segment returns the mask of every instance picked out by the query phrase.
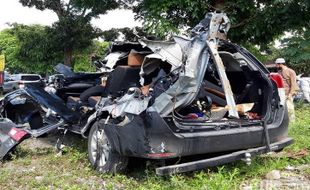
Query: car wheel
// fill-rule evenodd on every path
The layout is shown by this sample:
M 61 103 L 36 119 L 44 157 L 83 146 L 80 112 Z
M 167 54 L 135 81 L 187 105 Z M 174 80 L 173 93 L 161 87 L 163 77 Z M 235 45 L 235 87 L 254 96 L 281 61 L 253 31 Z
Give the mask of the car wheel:
M 103 129 L 98 129 L 98 123 L 100 122 L 95 122 L 91 129 L 90 130 L 88 138 L 88 157 L 91 164 L 96 170 L 102 173 L 113 173 L 113 174 L 122 172 L 126 169 L 128 162 L 128 158 L 120 155 L 116 152 L 112 151 L 111 146 L 105 133 Z

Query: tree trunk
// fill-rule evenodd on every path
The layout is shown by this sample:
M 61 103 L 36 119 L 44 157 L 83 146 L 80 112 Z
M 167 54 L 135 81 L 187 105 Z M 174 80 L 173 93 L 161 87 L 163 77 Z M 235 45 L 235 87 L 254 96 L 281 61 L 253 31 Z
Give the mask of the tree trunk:
M 66 49 L 64 53 L 64 64 L 71 67 L 72 65 L 73 50 L 71 49 Z
M 215 9 L 216 10 L 218 11 L 222 11 L 224 7 L 225 1 L 223 0 L 214 0 L 212 4 L 212 5 Z

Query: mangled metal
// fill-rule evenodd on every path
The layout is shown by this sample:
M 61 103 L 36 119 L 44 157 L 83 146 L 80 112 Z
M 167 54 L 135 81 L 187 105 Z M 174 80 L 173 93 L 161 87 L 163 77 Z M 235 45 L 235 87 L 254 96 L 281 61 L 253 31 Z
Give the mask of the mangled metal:
M 229 20 L 224 13 L 210 13 L 193 29 L 191 38 L 174 37 L 174 42 L 160 42 L 141 39 L 139 43 L 125 43 L 112 46 L 113 52 L 104 60 L 111 70 L 107 78 L 104 94 L 94 108 L 82 107 L 70 109 L 59 99 L 50 97 L 39 89 L 28 88 L 31 91 L 18 91 L 5 97 L 5 101 L 14 108 L 20 104 L 27 104 L 30 100 L 35 102 L 38 108 L 44 108 L 40 116 L 44 116 L 45 121 L 54 121 L 49 125 L 36 129 L 27 130 L 17 122 L 27 120 L 39 112 L 28 112 L 23 119 L 16 121 L 16 126 L 30 135 L 38 134 L 45 129 L 61 126 L 67 130 L 79 133 L 84 137 L 88 136 L 88 145 L 89 159 L 92 166 L 101 172 L 116 172 L 126 167 L 127 157 L 137 157 L 162 160 L 187 156 L 223 152 L 234 152 L 220 157 L 172 166 L 165 166 L 158 168 L 157 173 L 161 175 L 201 169 L 205 167 L 247 158 L 254 152 L 264 153 L 273 150 L 278 150 L 292 143 L 292 139 L 287 136 L 288 120 L 285 107 L 281 105 L 275 83 L 270 79 L 270 75 L 258 61 L 246 50 L 226 40 L 226 36 L 230 26 Z M 14 146 L 14 142 L 10 140 L 9 146 Z M 5 135 L 3 139 L 8 139 Z
M 25 138 L 29 137 L 29 135 L 26 131 L 18 129 L 16 125 L 14 123 L 7 119 L 1 119 L 0 122 L 1 127 L 0 128 L 0 159 L 3 159 L 7 154 L 10 151 L 18 144 L 24 140 Z
M 187 58 L 186 63 L 183 64 L 178 72 L 178 79 L 167 91 L 163 92 L 160 96 L 156 98 L 154 103 L 151 108 L 157 111 L 160 115 L 165 116 L 169 114 L 175 109 L 182 105 L 183 106 L 190 104 L 197 94 L 201 84 L 203 77 L 203 75 L 207 67 L 209 59 L 209 54 L 208 54 L 205 42 L 206 40 L 206 34 L 201 35 L 187 42 L 188 51 L 184 50 L 182 51 L 188 53 L 185 55 Z
M 229 20 L 225 14 L 219 13 L 212 13 L 207 15 L 206 19 L 211 22 L 202 22 L 196 30 L 200 30 L 202 27 L 207 28 L 207 32 L 202 32 L 190 39 L 186 39 L 179 37 L 174 38 L 175 42 L 162 42 L 146 40 L 140 40 L 141 45 L 149 47 L 154 53 L 146 56 L 142 65 L 140 74 L 141 78 L 141 85 L 144 85 L 143 75 L 151 74 L 157 67 L 158 69 L 159 61 L 157 60 L 166 61 L 172 65 L 171 71 L 178 69 L 178 79 L 164 92 L 156 98 L 154 103 L 149 109 L 149 111 L 157 111 L 162 116 L 168 116 L 173 110 L 182 106 L 184 107 L 190 104 L 196 96 L 200 88 L 210 57 L 212 57 L 216 66 L 225 92 L 226 100 L 228 105 L 229 115 L 232 117 L 239 118 L 238 114 L 236 110 L 236 106 L 230 84 L 225 72 L 225 68 L 217 50 L 218 39 L 224 39 L 229 29 L 230 25 Z M 124 106 L 122 109 L 124 113 L 112 114 L 118 116 L 126 114 Z M 127 113 L 137 114 L 141 113 L 141 108 L 138 112 L 129 112 Z M 118 100 L 113 107 L 120 107 Z M 140 104 L 138 100 L 135 104 Z M 137 105 L 136 107 L 142 108 Z

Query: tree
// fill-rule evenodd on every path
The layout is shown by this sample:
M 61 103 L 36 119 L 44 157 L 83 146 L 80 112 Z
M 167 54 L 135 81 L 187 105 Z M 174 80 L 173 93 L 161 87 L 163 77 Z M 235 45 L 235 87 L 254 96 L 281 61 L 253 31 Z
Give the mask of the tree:
M 133 9 L 136 14 L 136 19 L 144 19 L 144 25 L 151 31 L 156 31 L 159 35 L 164 36 L 170 32 L 178 32 L 180 28 L 194 27 L 204 16 L 208 12 L 216 10 L 220 10 L 226 12 L 231 21 L 232 25 L 228 38 L 238 43 L 248 43 L 248 42 L 260 45 L 263 49 L 267 49 L 267 44 L 283 33 L 283 31 L 294 30 L 301 30 L 304 28 L 310 28 L 310 23 L 305 21 L 310 21 L 310 0 L 304 0 L 233 0 L 229 1 L 219 0 L 161 0 L 160 2 L 157 0 L 137 0 Z
M 111 42 L 116 41 L 121 34 L 123 35 L 123 41 L 137 41 L 139 37 L 137 36 L 144 37 L 149 37 L 149 34 L 140 27 L 136 27 L 133 29 L 126 27 L 122 28 L 113 28 L 109 30 L 104 31 L 102 35 L 105 41 Z
M 82 51 L 76 53 L 74 61 L 74 71 L 80 72 L 81 71 L 85 71 L 92 72 L 96 70 L 96 69 L 93 63 L 92 62 L 92 57 L 95 56 L 101 58 L 103 58 L 106 54 L 108 50 L 109 46 L 109 43 L 107 42 L 102 42 L 95 40 L 93 40 L 91 46 L 90 46 Z
M 61 52 L 52 50 L 47 36 L 48 36 L 46 29 L 47 27 L 39 25 L 33 25 L 11 24 L 12 28 L 4 30 L 0 34 L 0 44 L 2 51 L 6 56 L 7 63 L 7 67 L 10 71 L 15 73 L 18 72 L 34 73 L 44 74 L 52 71 L 52 66 L 61 61 Z
M 92 26 L 90 22 L 92 18 L 96 18 L 101 14 L 105 14 L 109 10 L 116 9 L 119 5 L 116 0 L 20 0 L 23 6 L 34 7 L 40 10 L 44 10 L 49 9 L 56 13 L 58 17 L 58 21 L 53 24 L 51 28 L 49 28 L 49 34 L 50 42 L 53 43 L 53 47 L 57 50 L 62 50 L 64 53 L 64 61 L 66 65 L 71 65 L 73 60 L 72 59 L 74 51 L 78 51 L 86 48 L 91 45 L 93 39 L 101 35 L 101 30 Z
M 116 40 L 119 36 L 120 35 L 120 31 L 118 29 L 112 28 L 112 29 L 104 31 L 103 31 L 102 35 L 105 41 L 112 42 Z
M 62 51 L 56 51 L 50 42 L 49 33 L 49 28 L 41 25 L 32 25 L 12 24 L 12 28 L 0 31 L 0 54 L 4 54 L 6 58 L 6 67 L 13 73 L 36 73 L 44 75 L 53 72 L 53 67 L 62 61 Z M 102 58 L 108 48 L 108 42 L 100 42 L 92 39 L 90 47 L 75 52 L 74 61 L 74 70 L 79 71 L 94 71 L 95 69 L 91 63 L 91 56 L 95 54 Z
M 308 28 L 301 32 L 295 32 L 293 36 L 294 37 L 284 39 L 283 42 L 284 46 L 282 50 L 281 48 L 280 56 L 285 58 L 289 65 L 295 69 L 297 73 L 302 73 L 310 75 L 310 29 Z
M 19 43 L 16 37 L 11 33 L 9 29 L 7 29 L 0 32 L 0 54 L 4 54 L 5 55 L 6 63 L 6 68 L 9 68 L 12 72 L 12 69 L 14 69 L 16 68 L 18 71 L 20 67 L 19 66 L 23 64 L 18 60 L 16 58 L 18 53 Z

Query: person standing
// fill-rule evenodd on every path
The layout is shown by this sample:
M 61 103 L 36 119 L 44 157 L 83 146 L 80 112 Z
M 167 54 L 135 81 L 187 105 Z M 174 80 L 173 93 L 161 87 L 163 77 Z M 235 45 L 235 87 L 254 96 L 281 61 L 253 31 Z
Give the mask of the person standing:
M 293 122 L 295 121 L 295 112 L 294 108 L 293 97 L 295 96 L 299 89 L 297 84 L 296 75 L 295 71 L 288 67 L 287 66 L 284 58 L 277 58 L 275 62 L 277 66 L 279 73 L 282 77 L 284 81 L 284 85 L 286 98 L 286 102 L 290 121 Z

